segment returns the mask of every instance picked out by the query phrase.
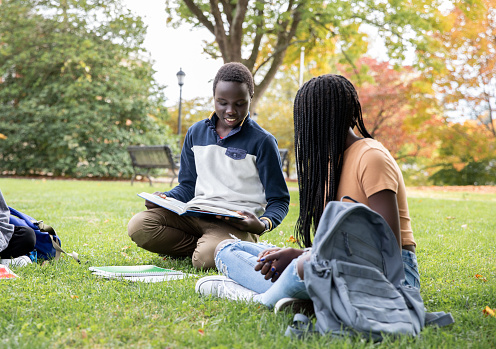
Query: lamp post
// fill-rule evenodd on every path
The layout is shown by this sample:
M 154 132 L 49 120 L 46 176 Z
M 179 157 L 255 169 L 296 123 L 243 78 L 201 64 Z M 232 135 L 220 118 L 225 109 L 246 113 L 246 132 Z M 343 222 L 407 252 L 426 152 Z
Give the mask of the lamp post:
M 184 79 L 186 74 L 182 71 L 182 68 L 180 68 L 180 70 L 176 75 L 178 80 L 178 84 L 180 88 L 179 104 L 178 115 L 178 136 L 182 135 L 181 134 L 181 116 L 182 96 L 182 87 L 184 83 Z

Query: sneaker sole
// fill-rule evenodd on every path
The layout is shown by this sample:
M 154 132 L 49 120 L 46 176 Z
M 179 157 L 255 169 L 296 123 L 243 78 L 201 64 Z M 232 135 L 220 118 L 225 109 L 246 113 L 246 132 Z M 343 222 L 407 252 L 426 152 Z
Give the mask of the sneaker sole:
M 313 304 L 311 300 L 306 300 L 295 298 L 282 298 L 275 304 L 274 309 L 274 313 L 282 312 L 286 311 L 294 313 L 301 313 L 308 316 L 314 315 L 314 311 Z

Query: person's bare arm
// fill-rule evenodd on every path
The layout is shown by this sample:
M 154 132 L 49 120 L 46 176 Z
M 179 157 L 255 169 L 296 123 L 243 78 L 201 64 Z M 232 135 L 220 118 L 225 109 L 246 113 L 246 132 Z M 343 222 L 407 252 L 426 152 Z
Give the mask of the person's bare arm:
M 400 249 L 402 248 L 400 224 L 399 211 L 397 203 L 396 193 L 390 190 L 383 190 L 379 192 L 374 194 L 368 198 L 369 202 L 369 207 L 373 210 L 381 215 L 386 221 L 390 227 L 394 234 L 397 240 Z

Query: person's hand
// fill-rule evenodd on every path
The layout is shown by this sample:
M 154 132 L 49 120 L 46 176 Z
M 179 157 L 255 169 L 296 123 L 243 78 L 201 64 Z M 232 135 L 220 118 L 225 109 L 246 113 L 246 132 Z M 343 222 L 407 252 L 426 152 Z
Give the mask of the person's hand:
M 274 248 L 263 251 L 259 256 L 258 261 L 259 263 L 255 266 L 255 270 L 260 272 L 264 275 L 266 280 L 271 279 L 272 282 L 275 282 L 290 263 L 294 259 L 300 256 L 304 251 L 299 249 L 289 248 Z
M 147 200 L 145 200 L 145 205 L 147 209 L 157 208 L 161 206 L 159 206 Z M 158 192 L 154 192 L 153 195 L 156 195 L 160 197 L 165 199 L 166 197 L 166 195 L 164 193 L 160 192 L 156 191 Z
M 257 216 L 250 212 L 246 211 L 238 211 L 236 212 L 244 216 L 244 219 L 240 220 L 241 219 L 233 219 L 228 217 L 222 216 L 215 216 L 220 219 L 221 219 L 240 230 L 248 232 L 255 234 L 262 234 L 265 230 L 265 224 L 260 220 L 259 220 Z

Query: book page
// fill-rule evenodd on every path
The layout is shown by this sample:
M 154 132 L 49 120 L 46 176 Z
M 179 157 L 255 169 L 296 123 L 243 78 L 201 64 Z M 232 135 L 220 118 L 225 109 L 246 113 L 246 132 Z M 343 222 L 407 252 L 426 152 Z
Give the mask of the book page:
M 179 214 L 179 215 L 183 214 L 186 210 L 185 205 L 186 207 L 186 203 L 180 201 L 173 198 L 162 198 L 156 195 L 144 192 L 137 194 L 137 195 L 155 204 L 168 209 Z
M 192 203 L 194 204 L 188 205 L 186 207 L 188 211 L 191 211 L 204 212 L 208 212 L 225 216 L 243 219 L 244 217 L 235 211 L 217 207 L 214 207 L 202 204 L 198 204 Z
M 155 204 L 165 208 L 178 214 L 179 215 L 190 215 L 194 216 L 209 215 L 219 215 L 234 218 L 240 219 L 244 219 L 244 216 L 240 215 L 235 211 L 227 209 L 221 207 L 217 207 L 205 204 L 191 203 L 185 203 L 176 199 L 167 197 L 168 198 L 163 198 L 153 194 L 143 192 L 136 195 L 147 200 Z

